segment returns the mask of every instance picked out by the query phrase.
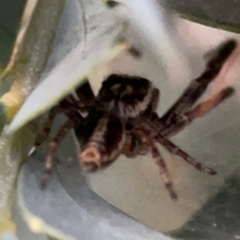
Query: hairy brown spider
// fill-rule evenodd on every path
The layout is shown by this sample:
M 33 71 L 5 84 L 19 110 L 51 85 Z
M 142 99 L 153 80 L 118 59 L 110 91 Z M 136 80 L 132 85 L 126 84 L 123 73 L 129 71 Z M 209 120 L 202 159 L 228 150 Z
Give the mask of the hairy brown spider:
M 45 126 L 45 132 L 49 134 L 54 117 L 57 113 L 62 112 L 68 117 L 67 121 L 59 130 L 56 136 L 50 144 L 46 162 L 45 171 L 42 181 L 42 186 L 46 185 L 52 173 L 55 152 L 61 141 L 66 135 L 70 128 L 74 129 L 78 140 L 81 146 L 81 150 L 79 156 L 80 163 L 89 171 L 95 171 L 105 167 L 112 163 L 121 154 L 131 158 L 141 155 L 146 155 L 149 151 L 159 168 L 159 172 L 168 191 L 173 199 L 177 198 L 165 161 L 162 156 L 156 145 L 158 143 L 162 145 L 170 152 L 179 156 L 188 163 L 192 165 L 197 169 L 212 175 L 217 174 L 214 170 L 198 162 L 168 139 L 182 130 L 198 117 L 202 117 L 208 113 L 219 104 L 232 95 L 235 90 L 231 87 L 226 87 L 216 93 L 207 100 L 194 107 L 194 105 L 203 94 L 209 85 L 218 75 L 224 64 L 233 52 L 237 45 L 234 40 L 229 40 L 219 47 L 215 55 L 207 62 L 206 69 L 201 76 L 193 80 L 173 106 L 160 118 L 156 112 L 159 99 L 159 90 L 153 86 L 151 82 L 144 78 L 113 74 L 104 81 L 97 97 L 93 95 L 90 85 L 86 82 L 76 90 L 77 99 L 71 95 L 66 98 L 50 111 L 48 119 Z M 86 112 L 87 116 L 83 117 L 80 112 Z

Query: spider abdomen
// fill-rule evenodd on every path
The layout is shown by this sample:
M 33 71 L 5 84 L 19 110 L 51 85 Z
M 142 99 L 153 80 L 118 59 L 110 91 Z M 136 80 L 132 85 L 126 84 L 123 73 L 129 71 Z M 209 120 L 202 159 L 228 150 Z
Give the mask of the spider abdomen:
M 95 110 L 90 112 L 88 117 L 86 119 L 86 124 L 76 131 L 79 140 L 82 144 L 82 149 L 79 155 L 81 163 L 85 167 L 90 171 L 94 171 L 98 169 L 103 168 L 107 166 L 114 161 L 123 147 L 125 140 L 125 135 L 121 121 L 114 115 L 102 110 Z M 89 134 L 84 134 L 84 131 L 88 133 Z

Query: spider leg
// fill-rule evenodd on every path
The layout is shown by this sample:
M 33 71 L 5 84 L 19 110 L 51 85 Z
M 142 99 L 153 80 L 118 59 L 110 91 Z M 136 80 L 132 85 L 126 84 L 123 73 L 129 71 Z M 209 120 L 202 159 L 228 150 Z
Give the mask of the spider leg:
M 137 144 L 132 134 L 126 134 L 126 137 L 124 145 L 121 151 L 121 155 L 122 154 L 128 157 L 129 158 L 133 158 L 137 156 L 137 154 L 135 150 L 137 146 Z
M 81 110 L 87 110 L 85 111 L 89 112 L 91 108 L 96 102 L 96 98 L 88 81 L 86 81 L 86 82 L 76 89 L 75 91 L 79 100 L 75 100 L 74 102 L 76 102 Z
M 195 108 L 185 113 L 185 114 L 188 118 L 190 122 L 194 120 L 195 118 L 199 117 L 203 117 L 207 114 L 218 105 L 233 95 L 234 91 L 235 90 L 231 87 L 228 87 L 223 89 L 214 95 L 209 99 L 196 106 Z
M 177 199 L 177 195 L 174 189 L 173 190 L 173 186 L 170 175 L 165 162 L 159 151 L 155 145 L 153 141 L 150 141 L 150 150 L 151 154 L 159 168 L 159 172 L 161 176 L 166 189 L 167 189 L 172 199 L 176 200 Z
M 72 94 L 69 95 L 64 99 L 56 106 L 51 109 L 48 116 L 43 128 L 46 135 L 49 135 L 54 120 L 57 114 L 63 112 L 67 117 L 71 118 L 73 114 L 79 110 L 80 108 L 84 108 L 85 106 L 85 102 L 89 105 L 93 105 L 92 103 L 96 102 L 95 101 L 95 97 L 93 93 L 90 85 L 88 81 L 87 81 L 75 90 L 76 93 L 79 99 L 75 99 Z
M 205 91 L 210 83 L 215 79 L 220 72 L 224 64 L 230 56 L 237 46 L 236 41 L 232 40 L 228 40 L 218 49 L 218 53 L 208 61 L 206 69 L 201 76 L 191 82 L 190 84 L 174 105 L 173 105 L 161 119 L 168 125 L 174 117 L 177 113 L 177 115 L 189 110 L 193 105 L 202 95 Z
M 123 149 L 122 148 L 121 153 L 129 158 L 134 158 L 138 156 L 139 155 L 146 155 L 149 151 L 149 146 L 143 140 L 140 135 L 136 132 L 133 132 L 126 134 L 126 137 Z
M 144 113 L 145 116 L 147 116 L 155 112 L 156 112 L 157 107 L 158 105 L 160 94 L 159 90 L 156 88 L 155 87 L 152 91 L 152 95 L 151 100 L 147 108 Z
M 185 152 L 176 145 L 170 141 L 166 138 L 162 136 L 159 134 L 160 135 L 155 135 L 155 139 L 167 149 L 168 151 L 181 157 L 187 162 L 191 165 L 194 166 L 197 170 L 206 172 L 207 173 L 211 175 L 215 175 L 216 173 L 216 171 L 210 168 L 199 162 L 198 162 Z
M 89 112 L 92 108 L 96 102 L 96 99 L 94 95 L 90 85 L 88 81 L 87 81 L 84 83 L 79 87 L 73 93 L 69 95 L 59 103 L 59 105 L 62 109 L 62 112 L 64 112 L 66 116 L 70 118 L 72 114 L 73 114 L 79 110 L 87 112 Z M 74 96 L 74 95 L 78 97 L 77 98 L 75 97 Z
M 45 171 L 43 177 L 42 176 L 41 187 L 43 188 L 46 186 L 51 177 L 53 172 L 54 158 L 55 153 L 60 144 L 69 131 L 74 125 L 74 122 L 70 119 L 60 128 L 56 136 L 51 143 L 49 143 L 48 153 L 47 156 L 45 166 Z
M 72 96 L 68 96 L 67 98 L 61 101 L 58 105 L 54 107 L 50 110 L 47 118 L 43 126 L 43 128 L 44 136 L 49 136 L 53 123 L 57 114 L 62 113 L 64 113 L 69 119 L 76 118 L 77 118 L 78 121 L 83 120 L 83 118 L 78 112 L 79 107 L 78 106 L 76 103 L 71 103 L 70 101 L 70 97 Z M 39 145 L 45 140 L 41 139 L 44 137 L 43 136 L 40 136 L 36 141 L 35 145 Z
M 62 110 L 63 109 L 59 106 L 56 106 L 52 108 L 49 113 L 46 121 L 43 128 L 44 133 L 48 136 L 50 133 L 52 126 L 52 125 L 57 114 L 59 114 Z
M 226 87 L 217 93 L 207 100 L 199 104 L 191 110 L 183 114 L 177 116 L 174 122 L 171 124 L 166 128 L 161 131 L 161 135 L 165 137 L 171 137 L 175 135 L 179 132 L 181 131 L 193 121 L 197 118 L 202 117 L 203 117 L 224 101 L 230 97 L 234 94 L 234 89 L 231 87 Z

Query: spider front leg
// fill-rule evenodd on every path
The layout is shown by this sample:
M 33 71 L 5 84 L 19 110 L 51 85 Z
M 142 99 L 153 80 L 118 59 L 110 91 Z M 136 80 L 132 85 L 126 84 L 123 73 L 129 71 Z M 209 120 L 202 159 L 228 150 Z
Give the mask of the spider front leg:
M 176 115 L 176 119 L 172 119 L 172 124 L 171 124 L 165 128 L 163 128 L 160 132 L 162 136 L 167 137 L 171 137 L 175 135 L 186 127 L 193 121 L 197 118 L 202 117 L 203 117 L 224 101 L 226 100 L 234 94 L 234 89 L 231 87 L 226 87 L 217 93 L 207 100 L 199 104 L 191 110 L 185 113 L 180 115 Z
M 160 96 L 160 93 L 158 89 L 156 88 L 155 88 L 152 90 L 151 99 L 146 110 L 144 111 L 144 115 L 147 116 L 151 115 L 152 113 L 156 112 Z
M 166 125 L 170 125 L 172 120 L 175 116 L 187 111 L 191 108 L 202 95 L 205 91 L 210 83 L 215 79 L 220 72 L 224 64 L 231 55 L 235 49 L 236 49 L 237 45 L 236 41 L 232 40 L 228 40 L 218 49 L 218 53 L 211 59 L 210 59 L 204 72 L 201 76 L 191 82 L 190 84 L 178 100 L 167 112 L 161 119 Z

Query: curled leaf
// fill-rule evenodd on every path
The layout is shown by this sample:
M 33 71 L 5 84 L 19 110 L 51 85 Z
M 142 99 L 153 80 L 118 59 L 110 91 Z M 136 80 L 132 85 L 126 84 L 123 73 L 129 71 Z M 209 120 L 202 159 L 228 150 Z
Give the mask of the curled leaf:
M 119 43 L 118 41 L 125 29 L 125 22 L 110 11 L 101 3 L 97 1 L 91 3 L 88 1 L 83 1 L 81 6 L 78 2 L 69 3 L 69 5 L 75 4 L 75 8 L 70 11 L 65 11 L 55 41 L 56 46 L 53 50 L 53 54 L 49 61 L 54 68 L 50 72 L 49 67 L 43 75 L 43 79 L 41 83 L 28 98 L 12 122 L 8 129 L 8 133 L 12 133 L 29 121 L 53 105 L 63 97 L 74 89 L 78 85 L 100 64 L 105 63 L 115 57 L 121 52 L 132 46 L 125 42 Z M 72 32 L 71 37 L 80 41 L 67 42 L 58 39 L 68 38 L 69 33 L 61 31 L 67 27 L 69 32 Z M 71 29 L 71 23 L 76 17 L 79 22 L 79 28 L 75 29 Z M 86 32 L 83 34 L 84 28 Z M 82 16 L 79 20 L 79 15 Z M 81 26 L 84 22 L 84 27 Z M 68 49 L 71 49 L 70 54 Z
M 61 147 L 58 156 L 60 162 L 57 167 L 57 172 L 45 190 L 40 189 L 40 183 L 46 156 L 45 152 L 35 151 L 32 155 L 23 168 L 18 183 L 17 200 L 23 216 L 31 230 L 35 232 L 47 234 L 58 239 L 86 239 L 110 240 L 114 239 L 119 240 L 131 239 L 136 240 L 146 239 L 159 240 L 159 239 L 170 240 L 170 238 L 149 229 L 126 215 L 116 208 L 109 204 L 89 189 L 86 183 L 84 174 L 78 166 L 78 156 L 74 150 L 74 143 L 72 137 L 69 136 Z

